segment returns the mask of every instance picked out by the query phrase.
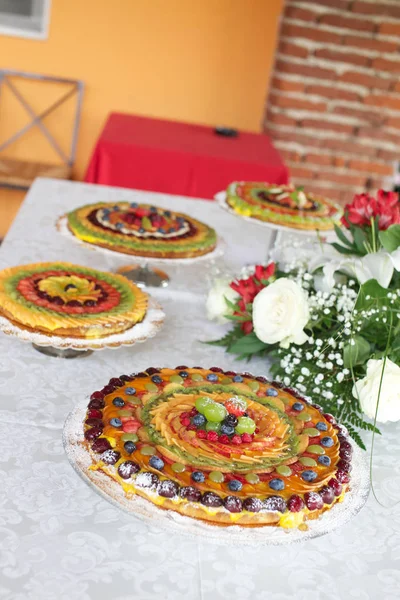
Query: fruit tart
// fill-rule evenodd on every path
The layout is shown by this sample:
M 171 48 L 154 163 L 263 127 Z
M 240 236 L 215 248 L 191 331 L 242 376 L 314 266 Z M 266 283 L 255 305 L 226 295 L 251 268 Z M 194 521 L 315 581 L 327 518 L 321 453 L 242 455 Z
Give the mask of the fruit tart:
M 220 369 L 179 366 L 175 368 L 150 368 L 143 372 L 114 378 L 102 389 L 91 393 L 83 426 L 81 445 L 90 453 L 91 461 L 88 471 L 102 476 L 103 490 L 113 479 L 128 499 L 140 496 L 160 509 L 167 509 L 188 517 L 221 526 L 239 525 L 247 527 L 278 526 L 286 528 L 305 527 L 304 521 L 316 518 L 342 500 L 349 489 L 352 454 L 352 447 L 345 433 L 330 414 L 323 414 L 318 406 L 311 404 L 296 392 L 264 378 Z
M 123 276 L 99 271 L 93 269 L 62 262 L 50 262 L 17 266 L 0 271 L 0 316 L 5 317 L 20 328 L 55 336 L 81 338 L 99 338 L 124 331 L 143 320 L 147 310 L 148 296 Z
M 68 228 L 76 237 L 85 242 L 119 252 L 138 256 L 158 258 L 185 258 L 201 256 L 209 253 L 216 248 L 217 238 L 215 230 L 203 223 L 187 215 L 150 205 L 124 202 L 110 203 L 102 202 L 81 207 L 67 214 Z
M 332 230 L 335 224 L 339 222 L 342 212 L 341 208 L 329 200 L 304 191 L 300 188 L 296 188 L 292 185 L 280 185 L 263 183 L 243 182 L 234 182 L 227 187 L 225 203 L 238 214 L 266 222 L 301 230 Z

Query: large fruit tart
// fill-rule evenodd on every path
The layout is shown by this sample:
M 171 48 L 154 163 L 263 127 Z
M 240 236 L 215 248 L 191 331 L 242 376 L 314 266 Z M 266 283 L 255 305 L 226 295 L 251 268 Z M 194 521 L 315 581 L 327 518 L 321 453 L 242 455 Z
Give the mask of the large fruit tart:
M 164 258 L 184 258 L 200 256 L 209 253 L 216 247 L 217 239 L 215 230 L 201 222 L 184 214 L 174 212 L 151 205 L 124 202 L 110 203 L 102 202 L 81 207 L 67 214 L 68 227 L 75 236 L 83 241 L 119 252 L 147 257 Z
M 118 482 L 128 498 L 139 495 L 158 507 L 219 525 L 304 527 L 304 521 L 315 518 L 341 500 L 349 487 L 352 451 L 352 446 L 332 415 L 326 414 L 291 390 L 270 382 L 265 378 L 213 368 L 207 369 L 180 366 L 175 369 L 150 368 L 143 372 L 111 379 L 108 385 L 91 395 L 84 422 L 84 445 L 90 453 L 93 462 L 89 469 L 100 472 Z
M 329 200 L 313 194 L 304 192 L 301 188 L 296 188 L 292 185 L 282 185 L 246 182 L 234 182 L 227 187 L 226 203 L 238 214 L 259 220 L 275 224 L 303 230 L 331 230 L 340 219 L 342 212 L 341 208 Z
M 82 338 L 99 338 L 124 331 L 144 319 L 149 299 L 141 290 L 122 276 L 61 262 L 22 265 L 0 271 L 0 314 L 19 327 L 52 335 Z

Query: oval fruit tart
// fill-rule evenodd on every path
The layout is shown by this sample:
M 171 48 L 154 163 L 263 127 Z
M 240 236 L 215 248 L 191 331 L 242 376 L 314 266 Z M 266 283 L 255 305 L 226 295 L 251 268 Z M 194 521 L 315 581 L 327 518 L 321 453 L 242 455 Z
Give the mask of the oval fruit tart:
M 82 444 L 90 454 L 92 463 L 88 471 L 104 473 L 104 490 L 110 477 L 121 486 L 128 499 L 138 494 L 158 507 L 218 525 L 304 527 L 304 521 L 315 518 L 341 500 L 349 488 L 352 453 L 352 446 L 332 415 L 322 413 L 319 407 L 312 405 L 292 390 L 247 373 L 240 374 L 222 369 L 179 366 L 175 369 L 151 367 L 144 372 L 112 379 L 102 390 L 92 392 L 82 428 Z
M 244 216 L 279 225 L 302 230 L 330 230 L 334 228 L 334 224 L 339 222 L 342 212 L 339 206 L 326 199 L 304 191 L 300 188 L 296 188 L 292 185 L 280 185 L 263 183 L 241 182 L 233 182 L 227 189 L 225 203 L 237 213 Z
M 141 290 L 122 276 L 62 262 L 53 263 L 49 262 L 17 266 L 0 271 L 0 314 L 21 328 L 50 335 L 84 338 L 99 338 L 124 331 L 143 320 L 147 310 L 148 298 Z
M 68 229 L 80 240 L 118 252 L 146 257 L 163 258 L 186 258 L 204 255 L 212 251 L 216 247 L 217 239 L 215 230 L 201 222 L 184 214 L 174 212 L 150 205 L 124 202 L 110 203 L 105 202 L 83 206 L 67 214 Z

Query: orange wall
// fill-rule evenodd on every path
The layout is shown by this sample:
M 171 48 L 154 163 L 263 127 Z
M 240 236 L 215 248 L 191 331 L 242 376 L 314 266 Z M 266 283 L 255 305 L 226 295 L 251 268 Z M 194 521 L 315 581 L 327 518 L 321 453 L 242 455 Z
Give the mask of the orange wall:
M 52 0 L 49 38 L 44 41 L 27 40 L 0 35 L 0 67 L 80 79 L 86 84 L 74 178 L 83 178 L 92 149 L 109 111 L 119 111 L 213 125 L 222 124 L 246 130 L 260 131 L 270 72 L 274 55 L 279 17 L 284 0 Z M 7 151 L 7 155 L 28 159 L 33 156 L 38 160 L 57 162 L 57 157 L 36 129 Z M 0 142 L 28 121 L 23 110 L 19 108 L 5 89 L 0 97 Z M 63 110 L 47 118 L 46 122 L 65 150 L 68 146 L 69 119 L 73 106 L 70 102 Z M 0 190 L 0 237 L 5 231 L 22 195 Z M 37 112 L 44 108 L 47 95 L 44 89 L 19 82 L 19 89 L 28 96 Z

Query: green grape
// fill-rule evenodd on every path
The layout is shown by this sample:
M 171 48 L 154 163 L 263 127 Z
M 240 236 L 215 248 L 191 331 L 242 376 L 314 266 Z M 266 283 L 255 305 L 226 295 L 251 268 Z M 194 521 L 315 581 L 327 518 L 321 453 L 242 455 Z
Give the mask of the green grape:
M 210 480 L 216 483 L 222 483 L 224 480 L 225 479 L 223 473 L 216 471 L 211 471 L 208 476 Z
M 235 428 L 236 433 L 240 435 L 245 433 L 249 434 L 253 434 L 256 428 L 256 425 L 254 421 L 249 417 L 238 417 L 238 422 Z
M 311 420 L 311 415 L 307 413 L 300 413 L 295 417 L 299 420 L 304 421 L 306 422 Z
M 130 410 L 121 410 L 117 412 L 120 417 L 127 417 L 132 416 L 132 411 Z
M 194 373 L 191 375 L 191 379 L 194 381 L 203 381 L 203 379 L 204 379 L 202 375 L 198 373 Z
M 206 406 L 203 413 L 207 420 L 211 422 L 219 423 L 227 416 L 227 411 L 225 407 L 221 404 L 213 402 L 211 405 L 211 403 Z
M 184 465 L 180 463 L 173 463 L 171 466 L 171 468 L 174 472 L 179 473 L 181 473 L 185 471 L 186 469 L 185 465 Z
M 181 376 L 177 375 L 172 375 L 170 378 L 170 382 L 179 384 L 183 384 L 184 383 L 184 379 Z
M 317 466 L 317 464 L 315 460 L 309 457 L 300 457 L 299 460 L 299 462 L 303 465 L 308 467 Z
M 254 473 L 247 473 L 245 477 L 246 481 L 251 484 L 255 484 L 259 483 L 260 480 L 258 475 Z
M 289 466 L 283 465 L 276 467 L 276 472 L 281 475 L 284 476 L 290 476 L 292 473 L 292 471 Z
M 156 454 L 156 450 L 153 446 L 145 445 L 141 448 L 140 449 L 140 453 L 143 455 L 152 455 Z
M 148 383 L 144 385 L 148 392 L 157 392 L 158 390 L 158 386 L 153 383 Z
M 199 413 L 204 414 L 204 411 L 207 406 L 211 404 L 214 404 L 214 402 L 211 398 L 203 396 L 203 397 L 198 398 L 195 403 L 195 406 Z
M 206 424 L 205 429 L 206 427 L 206 431 L 214 431 L 219 432 L 221 427 L 221 424 L 219 423 L 208 421 Z
M 248 385 L 253 392 L 257 392 L 259 390 L 260 386 L 260 384 L 256 381 L 250 381 L 249 380 Z
M 130 441 L 137 442 L 139 439 L 138 435 L 134 433 L 124 433 L 121 437 L 120 439 L 124 442 L 126 441 Z
M 318 445 L 310 445 L 309 447 L 308 445 L 307 452 L 308 452 L 319 455 L 321 455 L 325 454 L 325 451 L 323 447 Z
M 305 428 L 302 433 L 303 433 L 311 437 L 315 437 L 320 435 L 320 431 L 318 429 L 314 428 Z

